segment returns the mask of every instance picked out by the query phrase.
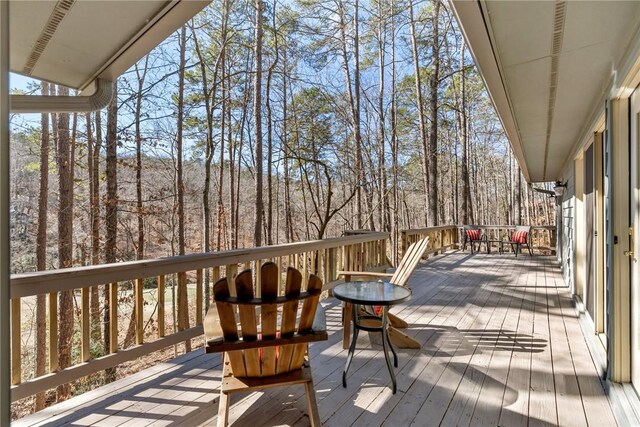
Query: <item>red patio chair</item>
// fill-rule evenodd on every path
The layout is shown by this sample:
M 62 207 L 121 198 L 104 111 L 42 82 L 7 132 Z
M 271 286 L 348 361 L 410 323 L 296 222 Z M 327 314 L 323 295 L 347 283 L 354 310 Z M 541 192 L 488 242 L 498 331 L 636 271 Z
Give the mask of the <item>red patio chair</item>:
M 520 251 L 522 247 L 526 247 L 531 257 L 532 255 L 531 245 L 530 241 L 531 231 L 531 226 L 516 226 L 515 230 L 512 234 L 509 242 L 511 245 L 516 257 Z
M 471 249 L 471 253 L 474 254 L 474 244 L 477 243 L 478 245 L 478 250 L 479 252 L 482 243 L 488 246 L 487 239 L 486 235 L 482 233 L 481 229 L 474 225 L 464 225 L 464 231 L 463 250 L 466 250 L 467 243 L 470 243 Z

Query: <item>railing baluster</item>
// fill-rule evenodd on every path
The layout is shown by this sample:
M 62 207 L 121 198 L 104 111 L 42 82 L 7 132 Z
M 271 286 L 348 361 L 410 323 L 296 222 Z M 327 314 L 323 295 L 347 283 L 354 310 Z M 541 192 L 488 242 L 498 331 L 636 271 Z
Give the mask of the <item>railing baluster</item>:
M 209 299 L 208 303 L 210 306 L 213 302 L 213 292 L 212 288 L 215 283 L 221 278 L 221 266 L 217 266 L 212 269 L 212 276 L 210 282 L 205 285 L 209 288 L 210 301 Z
M 58 370 L 59 365 L 58 348 L 57 350 L 58 340 L 58 308 L 57 292 L 53 292 L 48 294 L 49 314 L 48 312 L 49 321 L 49 347 L 48 351 L 49 357 L 49 372 L 54 372 Z
M 261 296 L 261 267 L 264 262 L 266 262 L 266 260 L 256 260 L 255 263 L 255 267 L 254 265 L 253 270 L 255 273 L 255 277 L 256 277 L 254 285 L 254 293 L 255 297 L 260 298 Z
M 277 259 L 278 272 L 277 281 L 278 290 L 280 290 L 282 287 L 282 256 L 278 256 Z
M 186 272 L 180 272 L 177 274 L 178 280 L 177 309 L 177 322 L 179 331 L 186 329 L 188 310 L 187 282 Z
M 90 352 L 90 303 L 89 305 L 90 288 L 83 288 L 81 291 L 81 358 L 83 362 L 89 361 L 91 357 Z
M 109 330 L 110 343 L 109 353 L 116 353 L 118 349 L 118 283 L 111 283 L 109 286 Z
M 165 275 L 159 275 L 157 281 L 158 279 L 157 288 L 157 295 L 158 307 L 157 311 L 158 319 L 158 337 L 160 338 L 165 336 Z
M 337 249 L 333 248 L 328 248 L 326 254 L 327 274 L 325 283 L 329 283 L 335 280 L 335 272 L 337 269 Z
M 301 253 L 302 259 L 302 272 L 303 280 L 302 289 L 306 290 L 307 288 L 308 278 L 309 268 L 308 263 L 308 259 L 309 253 L 305 252 Z
M 11 357 L 12 361 L 11 368 L 11 382 L 13 385 L 20 384 L 22 380 L 22 361 L 21 328 L 21 302 L 20 298 L 15 298 L 11 300 Z
M 408 247 L 407 240 L 408 236 L 406 231 L 401 231 L 401 247 L 402 251 L 401 256 L 404 256 Z
M 144 310 L 144 299 L 143 295 L 144 279 L 136 279 L 135 284 L 135 290 L 134 297 L 135 305 L 134 305 L 136 325 L 136 344 L 139 345 L 143 343 L 144 328 L 143 324 Z
M 203 270 L 199 268 L 196 272 L 196 324 L 199 325 L 203 323 Z

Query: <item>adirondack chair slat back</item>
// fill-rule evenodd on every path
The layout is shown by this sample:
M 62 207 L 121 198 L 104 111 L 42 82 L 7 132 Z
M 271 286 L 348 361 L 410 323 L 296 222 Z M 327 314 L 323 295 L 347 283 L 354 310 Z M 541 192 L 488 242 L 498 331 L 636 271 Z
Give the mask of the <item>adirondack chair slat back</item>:
M 255 299 L 252 270 L 246 270 L 238 274 L 235 280 L 237 297 L 231 297 L 227 278 L 222 278 L 214 286 L 214 297 L 220 318 L 220 322 L 225 342 L 236 342 L 242 340 L 248 342 L 263 342 L 265 347 L 227 351 L 233 372 L 236 377 L 264 377 L 288 372 L 301 368 L 308 346 L 308 342 L 270 346 L 268 340 L 292 338 L 296 335 L 311 331 L 322 287 L 322 281 L 315 274 L 309 277 L 306 292 L 301 292 L 302 274 L 294 268 L 288 268 L 284 295 L 278 295 L 278 280 L 279 270 L 276 264 L 269 262 L 261 267 L 261 297 Z M 299 301 L 303 301 L 302 308 L 298 317 Z
M 405 286 L 410 276 L 413 272 L 421 259 L 428 246 L 429 241 L 429 237 L 426 237 L 410 245 L 400 262 L 394 274 L 390 280 L 390 282 L 401 286 Z

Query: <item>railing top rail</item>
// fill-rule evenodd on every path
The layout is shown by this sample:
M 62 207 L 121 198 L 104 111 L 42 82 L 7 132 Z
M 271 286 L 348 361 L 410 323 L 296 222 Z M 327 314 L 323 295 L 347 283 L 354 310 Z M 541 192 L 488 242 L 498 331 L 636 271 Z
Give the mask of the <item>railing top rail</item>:
M 399 232 L 404 233 L 408 235 L 418 234 L 428 232 L 440 231 L 454 228 L 458 228 L 460 226 L 454 225 L 446 225 L 442 226 L 437 226 L 415 229 L 404 229 Z
M 134 279 L 228 265 L 299 253 L 340 247 L 346 245 L 356 244 L 385 239 L 389 238 L 389 233 L 383 232 L 369 232 L 369 233 L 311 241 L 300 242 L 254 248 L 240 249 L 209 253 L 202 253 L 153 259 L 87 266 L 56 270 L 35 272 L 12 275 L 11 280 L 11 298 L 18 298 L 47 293 L 53 291 L 62 291 Z
M 479 225 L 475 224 L 473 225 L 479 227 L 477 228 L 486 229 L 507 229 L 514 228 L 518 225 Z M 537 229 L 552 230 L 556 228 L 555 225 L 531 225 L 531 229 L 533 230 Z M 455 227 L 461 228 L 465 226 L 464 225 L 459 225 Z

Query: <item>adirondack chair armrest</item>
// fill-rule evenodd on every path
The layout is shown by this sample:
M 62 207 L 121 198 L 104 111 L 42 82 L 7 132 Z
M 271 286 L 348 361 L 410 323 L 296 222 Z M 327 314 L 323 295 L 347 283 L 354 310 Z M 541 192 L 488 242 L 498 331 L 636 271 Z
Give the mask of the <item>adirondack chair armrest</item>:
M 350 281 L 352 277 L 377 278 L 391 278 L 393 275 L 393 273 L 379 272 L 375 272 L 353 271 L 337 271 L 338 276 L 344 276 L 346 281 Z
M 203 324 L 204 332 L 207 344 L 208 345 L 212 345 L 219 344 L 224 342 L 223 332 L 220 324 L 218 311 L 216 305 L 212 304 L 209 308 L 205 316 Z

